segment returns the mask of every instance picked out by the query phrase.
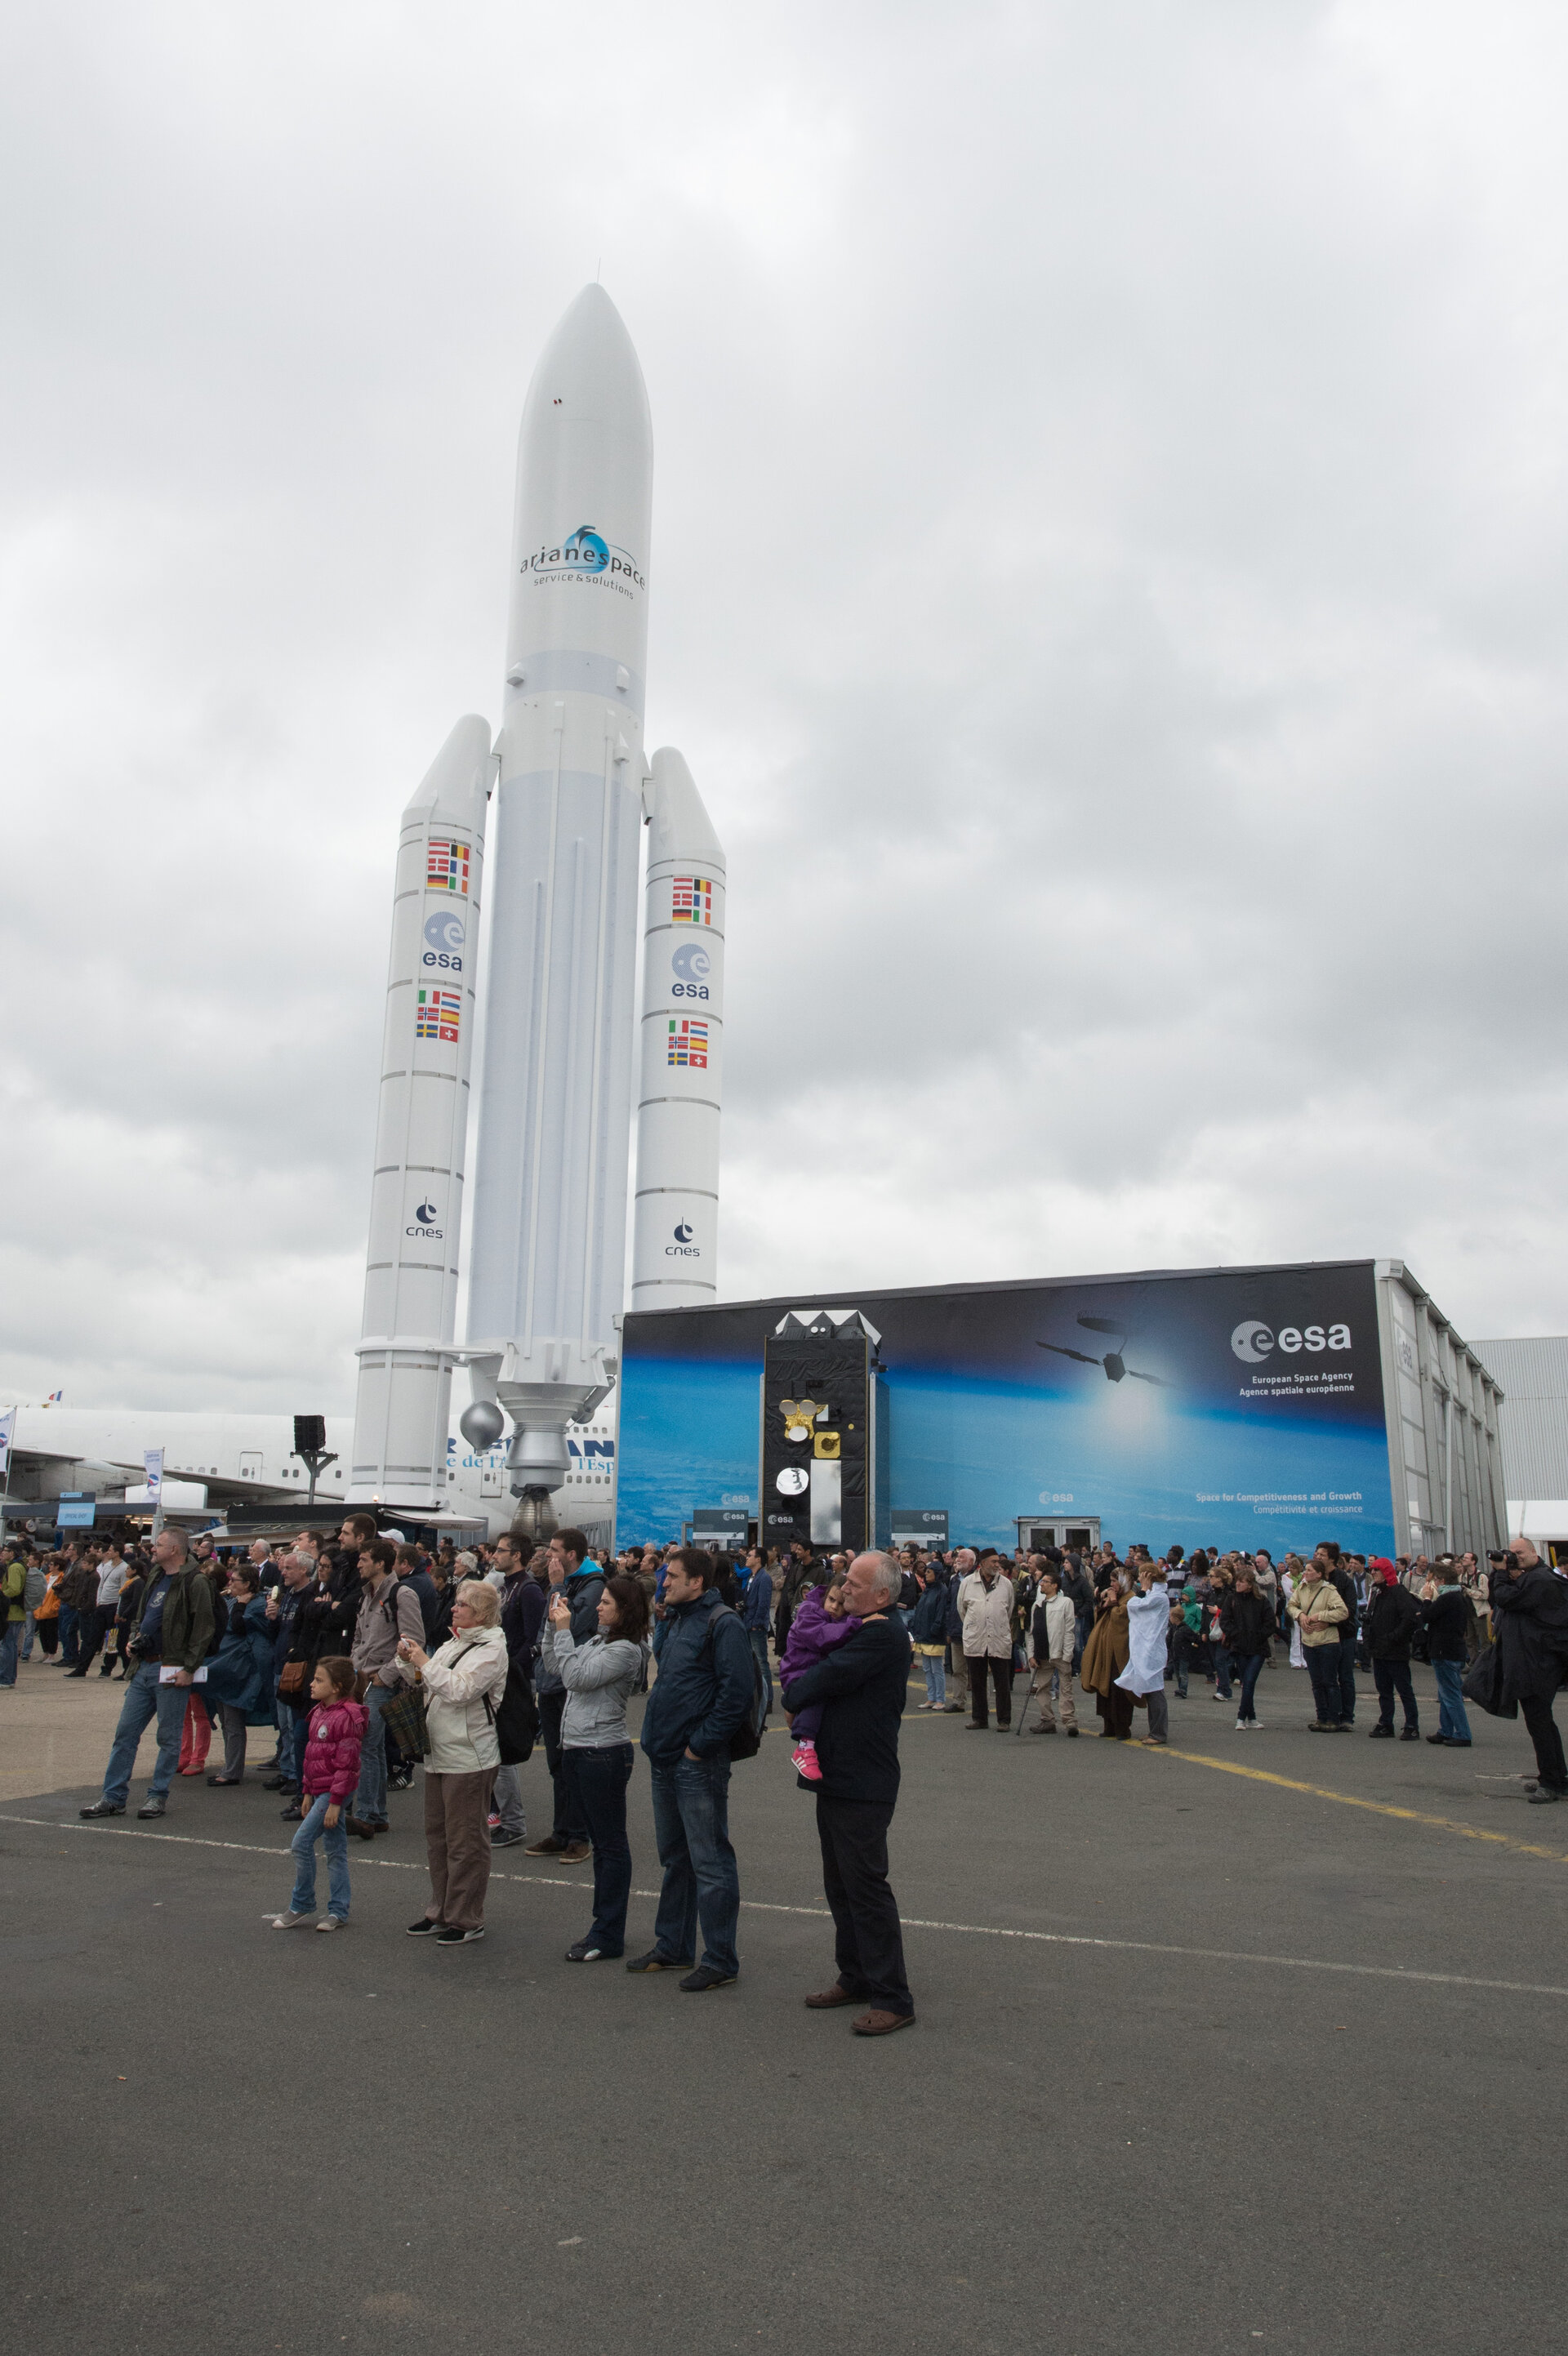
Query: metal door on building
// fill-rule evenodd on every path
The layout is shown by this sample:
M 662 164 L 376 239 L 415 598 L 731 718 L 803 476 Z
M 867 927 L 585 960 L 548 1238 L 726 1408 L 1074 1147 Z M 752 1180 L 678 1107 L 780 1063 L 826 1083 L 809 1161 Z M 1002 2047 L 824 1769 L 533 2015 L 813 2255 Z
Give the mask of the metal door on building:
M 1027 1552 L 1041 1551 L 1052 1546 L 1078 1553 L 1096 1551 L 1101 1544 L 1101 1522 L 1099 1516 L 1080 1515 L 1064 1518 L 1049 1518 L 1036 1515 L 1017 1517 L 1018 1545 Z

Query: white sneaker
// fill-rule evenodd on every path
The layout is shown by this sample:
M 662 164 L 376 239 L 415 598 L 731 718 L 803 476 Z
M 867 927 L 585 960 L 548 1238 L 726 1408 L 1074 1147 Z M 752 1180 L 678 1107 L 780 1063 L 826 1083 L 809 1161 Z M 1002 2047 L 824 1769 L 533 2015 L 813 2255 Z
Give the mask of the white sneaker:
M 1235 1722 L 1235 1730 L 1242 1731 L 1247 1730 L 1249 1722 L 1238 1717 Z
M 272 1928 L 275 1930 L 289 1930 L 310 1927 L 313 1920 L 309 1913 L 295 1913 L 291 1912 L 272 1918 Z
M 329 1933 L 340 1931 L 349 1927 L 347 1918 L 340 1918 L 329 1913 L 317 1922 L 316 1928 L 318 1933 Z

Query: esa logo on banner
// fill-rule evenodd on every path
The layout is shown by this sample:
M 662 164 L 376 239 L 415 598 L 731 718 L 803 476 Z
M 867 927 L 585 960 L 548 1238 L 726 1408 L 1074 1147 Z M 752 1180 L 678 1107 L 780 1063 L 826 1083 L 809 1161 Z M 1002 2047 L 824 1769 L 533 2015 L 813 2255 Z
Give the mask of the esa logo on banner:
M 1259 1320 L 1248 1319 L 1235 1328 L 1230 1338 L 1231 1350 L 1242 1363 L 1262 1364 L 1276 1348 L 1291 1355 L 1301 1352 L 1348 1351 L 1353 1346 L 1348 1324 L 1307 1324 L 1304 1329 L 1287 1325 L 1275 1330 Z
M 671 955 L 671 995 L 678 999 L 690 999 L 706 1002 L 711 996 L 708 984 L 712 970 L 711 951 L 699 940 L 688 939 L 681 942 Z

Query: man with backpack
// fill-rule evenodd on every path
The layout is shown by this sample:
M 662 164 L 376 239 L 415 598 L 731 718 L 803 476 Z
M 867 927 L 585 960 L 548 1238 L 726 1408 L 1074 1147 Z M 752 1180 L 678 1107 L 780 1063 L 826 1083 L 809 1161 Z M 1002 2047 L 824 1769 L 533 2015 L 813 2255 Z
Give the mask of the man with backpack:
M 733 1743 L 750 1756 L 755 1750 L 756 1664 L 746 1630 L 716 1594 L 713 1557 L 700 1548 L 682 1547 L 668 1563 L 653 1640 L 659 1675 L 645 1709 L 640 1744 L 650 1762 L 655 1829 L 663 1878 L 651 1950 L 627 1964 L 632 1973 L 682 1969 L 682 1989 L 709 1993 L 737 1978 L 738 1869 L 727 1829 L 727 1797 Z M 700 1962 L 694 1954 L 699 1922 L 704 1945 Z
M 592 1855 L 587 1824 L 575 1820 L 564 1771 L 561 1728 L 566 1703 L 565 1687 L 546 1647 L 535 1664 L 535 1693 L 541 1734 L 553 1785 L 553 1818 L 551 1833 L 525 1847 L 525 1855 L 555 1857 L 567 1865 L 584 1862 Z M 588 1538 L 581 1529 L 569 1527 L 558 1530 L 549 1542 L 549 1573 L 551 1594 L 563 1594 L 570 1615 L 570 1633 L 575 1644 L 585 1644 L 597 1633 L 597 1606 L 604 1589 L 604 1574 L 590 1556 Z
M 350 1655 L 368 1721 L 361 1740 L 359 1783 L 346 1819 L 348 1830 L 367 1840 L 388 1832 L 386 1737 L 381 1712 L 403 1686 L 396 1665 L 398 1642 L 404 1636 L 424 1645 L 424 1627 L 418 1597 L 410 1581 L 397 1578 L 397 1549 L 391 1541 L 378 1537 L 361 1542 L 357 1560 L 360 1584 Z

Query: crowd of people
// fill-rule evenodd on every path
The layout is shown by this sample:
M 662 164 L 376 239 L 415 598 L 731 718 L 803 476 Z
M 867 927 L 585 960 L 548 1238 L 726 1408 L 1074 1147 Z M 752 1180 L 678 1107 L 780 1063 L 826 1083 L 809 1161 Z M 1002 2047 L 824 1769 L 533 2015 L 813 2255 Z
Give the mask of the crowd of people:
M 1568 1582 L 1523 1539 L 1490 1557 L 1364 1558 L 1325 1541 L 1310 1556 L 1197 1549 L 1003 1552 L 993 1547 L 822 1557 L 801 1544 L 731 1559 L 686 1546 L 628 1547 L 614 1558 L 571 1528 L 533 1549 L 512 1535 L 465 1550 L 401 1542 L 360 1513 L 329 1534 L 302 1529 L 288 1546 L 229 1547 L 166 1526 L 150 1544 L 71 1536 L 54 1552 L 14 1541 L 0 1555 L 0 1688 L 34 1655 L 70 1678 L 121 1678 L 127 1687 L 92 1820 L 124 1814 L 141 1737 L 156 1723 L 156 1756 L 140 1818 L 163 1817 L 177 1775 L 231 1790 L 256 1772 L 293 1824 L 296 1881 L 278 1929 L 341 1930 L 350 1910 L 349 1845 L 390 1831 L 389 1797 L 421 1772 L 431 1900 L 409 1933 L 449 1948 L 480 1940 L 492 1850 L 509 1846 L 593 1871 L 592 1921 L 566 1959 L 585 1964 L 623 1956 L 632 1870 L 626 1803 L 636 1756 L 627 1710 L 639 1692 L 662 1884 L 652 1946 L 628 1971 L 680 1970 L 688 1992 L 723 1988 L 738 1976 L 739 1873 L 726 1823 L 731 1766 L 756 1754 L 778 1691 L 800 1785 L 816 1796 L 825 1890 L 835 1922 L 839 1978 L 811 2004 L 866 2003 L 859 2033 L 887 2034 L 914 2019 L 886 1860 L 910 1666 L 919 1661 L 922 1712 L 960 1716 L 970 1731 L 1011 1730 L 1019 1680 L 1038 1736 L 1079 1736 L 1076 1691 L 1092 1699 L 1102 1739 L 1167 1743 L 1173 1702 L 1233 1706 L 1237 1733 L 1258 1731 L 1257 1687 L 1276 1646 L 1311 1688 L 1311 1732 L 1343 1736 L 1357 1724 L 1359 1672 L 1370 1674 L 1377 1703 L 1372 1740 L 1421 1739 L 1412 1660 L 1429 1663 L 1439 1697 L 1432 1745 L 1470 1746 L 1466 1689 L 1489 1711 L 1523 1717 L 1537 1755 L 1532 1803 L 1568 1797 L 1568 1771 L 1552 1703 L 1568 1675 Z M 550 1782 L 550 1826 L 528 1845 L 519 1767 L 537 1736 Z M 272 1756 L 249 1770 L 250 1736 L 260 1728 L 275 1737 Z M 328 1863 L 328 1909 L 316 1915 L 317 1846 Z M 221 1767 L 207 1770 L 214 1729 L 222 1734 Z

